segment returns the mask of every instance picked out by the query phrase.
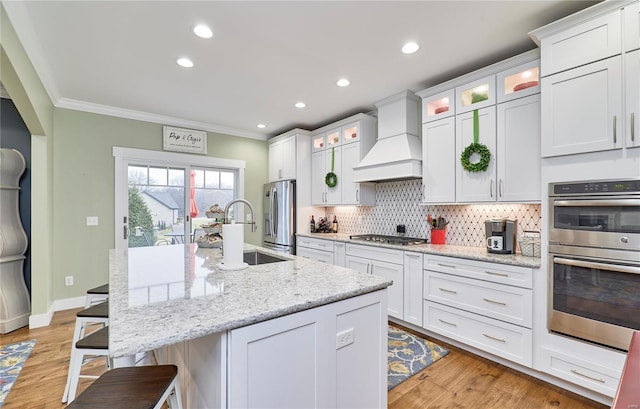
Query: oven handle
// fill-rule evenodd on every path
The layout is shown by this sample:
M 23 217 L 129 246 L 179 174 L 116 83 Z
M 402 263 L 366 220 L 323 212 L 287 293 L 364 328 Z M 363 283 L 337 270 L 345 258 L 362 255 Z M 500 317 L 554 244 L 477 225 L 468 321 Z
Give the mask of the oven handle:
M 640 206 L 640 199 L 624 198 L 626 199 L 610 199 L 588 200 L 554 200 L 553 205 L 557 207 L 564 207 L 587 206 Z
M 593 268 L 611 271 L 626 273 L 636 274 L 640 274 L 640 267 L 636 267 L 630 266 L 596 262 L 586 261 L 581 260 L 569 259 L 561 257 L 554 257 L 553 260 L 554 263 L 572 266 L 587 268 Z

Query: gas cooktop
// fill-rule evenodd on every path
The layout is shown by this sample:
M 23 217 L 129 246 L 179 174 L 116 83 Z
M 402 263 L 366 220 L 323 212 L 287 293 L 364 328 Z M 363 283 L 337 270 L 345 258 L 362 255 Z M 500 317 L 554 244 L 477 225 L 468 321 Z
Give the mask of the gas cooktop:
M 385 244 L 400 245 L 407 245 L 405 246 L 423 244 L 429 243 L 427 239 L 406 237 L 404 236 L 391 236 L 371 234 L 364 234 L 362 235 L 351 235 L 349 239 L 355 240 L 359 240 L 368 242 L 372 242 Z

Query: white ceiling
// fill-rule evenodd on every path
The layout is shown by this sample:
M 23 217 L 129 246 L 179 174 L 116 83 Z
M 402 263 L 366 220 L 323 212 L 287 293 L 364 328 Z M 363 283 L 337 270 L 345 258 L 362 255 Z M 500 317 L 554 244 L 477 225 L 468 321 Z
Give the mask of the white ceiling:
M 23 45 L 56 106 L 99 112 L 264 139 L 296 127 L 314 129 L 357 112 L 367 112 L 375 109 L 374 102 L 405 89 L 417 91 L 534 48 L 528 32 L 593 4 L 598 1 L 539 1 L 300 1 L 292 2 L 196 1 L 12 1 L 2 2 Z M 197 23 L 205 23 L 213 29 L 214 37 L 207 40 L 196 37 L 191 30 Z M 399 49 L 408 40 L 416 41 L 422 48 L 413 55 L 403 55 Z M 176 59 L 187 55 L 196 64 L 191 70 L 177 66 Z M 344 89 L 334 84 L 341 77 L 347 77 L 352 84 Z M 302 110 L 293 106 L 296 101 L 304 101 L 308 106 Z M 268 125 L 263 131 L 255 127 L 259 122 Z

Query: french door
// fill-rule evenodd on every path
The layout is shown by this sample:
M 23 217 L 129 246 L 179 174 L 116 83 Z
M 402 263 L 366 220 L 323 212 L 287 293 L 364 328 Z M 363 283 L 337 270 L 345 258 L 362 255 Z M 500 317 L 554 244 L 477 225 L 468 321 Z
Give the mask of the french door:
M 201 156 L 113 147 L 116 160 L 115 248 L 119 248 L 170 245 L 181 245 L 192 242 L 205 232 L 202 226 L 206 226 L 209 221 L 206 215 L 211 206 L 217 205 L 222 208 L 234 198 L 243 196 L 244 161 L 231 160 Z M 243 217 L 242 209 L 238 209 L 239 213 L 236 217 Z

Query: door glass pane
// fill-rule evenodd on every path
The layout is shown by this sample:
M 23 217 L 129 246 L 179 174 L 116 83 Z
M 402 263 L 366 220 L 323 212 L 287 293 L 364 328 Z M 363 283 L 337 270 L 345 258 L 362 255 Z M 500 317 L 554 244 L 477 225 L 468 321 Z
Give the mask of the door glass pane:
M 184 185 L 185 169 L 171 169 L 155 167 L 137 166 L 128 166 L 129 180 L 128 209 L 129 231 L 128 247 L 140 247 L 157 245 L 180 244 L 184 242 L 184 216 L 185 188 L 179 185 Z M 172 182 L 175 186 L 169 186 L 168 175 L 171 175 Z
M 149 167 L 149 185 L 166 186 L 168 182 L 167 173 L 167 168 Z

